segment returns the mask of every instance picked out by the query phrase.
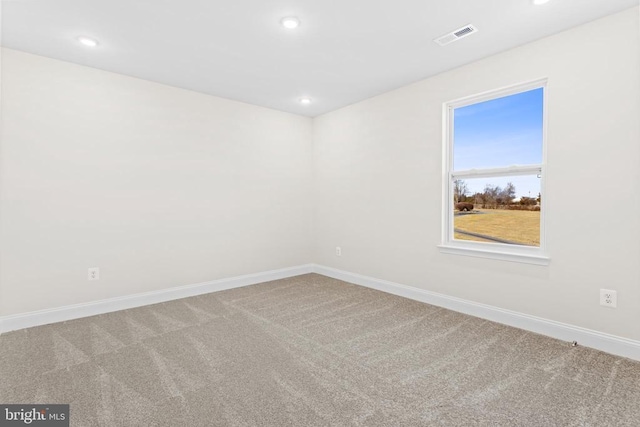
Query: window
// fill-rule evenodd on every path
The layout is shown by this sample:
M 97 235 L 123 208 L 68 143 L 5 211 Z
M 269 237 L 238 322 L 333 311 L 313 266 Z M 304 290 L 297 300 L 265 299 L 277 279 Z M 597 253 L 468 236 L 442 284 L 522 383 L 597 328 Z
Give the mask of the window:
M 546 80 L 533 82 L 449 102 L 444 105 L 445 124 L 444 141 L 443 238 L 440 247 L 442 252 L 485 257 L 539 264 L 549 263 L 545 248 L 544 219 L 546 210 L 544 195 L 545 151 L 545 110 Z

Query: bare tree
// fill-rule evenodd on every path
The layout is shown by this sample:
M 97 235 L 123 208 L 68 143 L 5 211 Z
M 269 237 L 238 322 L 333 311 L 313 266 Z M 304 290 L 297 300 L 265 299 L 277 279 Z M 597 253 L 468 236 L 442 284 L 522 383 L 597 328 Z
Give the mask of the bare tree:
M 500 198 L 500 194 L 503 190 L 498 186 L 491 186 L 490 184 L 486 184 L 483 193 L 484 198 L 483 203 L 483 207 L 493 209 L 497 208 L 498 203 L 499 203 L 498 199 Z
M 504 189 L 500 191 L 500 197 L 502 200 L 502 204 L 507 205 L 511 204 L 514 198 L 515 198 L 516 190 L 514 185 L 510 182 L 509 181 Z
M 499 186 L 493 186 L 490 184 L 486 184 L 483 192 L 476 195 L 481 197 L 483 208 L 495 209 L 509 205 L 512 203 L 516 193 L 516 189 L 514 185 L 509 182 L 504 189 Z
M 464 180 L 457 179 L 455 180 L 454 181 L 454 203 L 458 203 L 466 200 L 466 196 L 469 192 L 467 184 Z
M 485 202 L 485 198 L 483 193 L 476 192 L 472 197 L 473 202 L 477 205 L 484 206 Z

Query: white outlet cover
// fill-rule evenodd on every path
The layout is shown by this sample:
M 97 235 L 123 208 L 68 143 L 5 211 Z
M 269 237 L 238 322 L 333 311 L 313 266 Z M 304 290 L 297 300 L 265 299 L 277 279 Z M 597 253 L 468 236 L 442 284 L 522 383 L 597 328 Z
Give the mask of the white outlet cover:
M 605 289 L 600 289 L 600 305 L 612 308 L 617 308 L 617 291 L 613 290 Z
M 98 267 L 88 268 L 88 280 L 92 281 L 95 280 L 99 280 L 100 276 L 99 268 Z

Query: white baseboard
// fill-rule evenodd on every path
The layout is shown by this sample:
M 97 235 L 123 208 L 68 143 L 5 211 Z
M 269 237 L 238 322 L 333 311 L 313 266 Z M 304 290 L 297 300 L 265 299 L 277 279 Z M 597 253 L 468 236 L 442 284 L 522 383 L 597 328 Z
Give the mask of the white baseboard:
M 577 341 L 580 345 L 636 360 L 640 360 L 640 342 L 542 318 L 454 297 L 371 277 L 319 265 L 309 264 L 299 266 L 228 278 L 156 291 L 61 307 L 16 315 L 0 317 L 0 333 L 96 315 L 230 289 L 296 276 L 313 272 L 351 283 L 478 317 L 570 342 Z
M 246 286 L 264 282 L 296 276 L 313 272 L 313 264 L 299 266 L 216 280 L 155 291 L 60 307 L 4 317 L 0 317 L 0 333 L 75 319 L 158 303 L 214 292 Z
M 640 341 L 628 339 L 580 327 L 479 303 L 428 291 L 417 288 L 319 265 L 314 265 L 313 272 L 347 282 L 374 289 L 474 316 L 570 342 L 577 341 L 579 345 L 596 349 L 612 354 L 640 361 Z

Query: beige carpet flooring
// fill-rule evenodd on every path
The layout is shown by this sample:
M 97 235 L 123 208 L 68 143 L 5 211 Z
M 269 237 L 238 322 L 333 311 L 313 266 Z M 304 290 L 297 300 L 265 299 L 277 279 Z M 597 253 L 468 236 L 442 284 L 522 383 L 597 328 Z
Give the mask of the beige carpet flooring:
M 312 274 L 104 315 L 8 333 L 0 335 L 0 403 L 70 403 L 72 426 L 513 426 L 640 426 L 640 363 L 595 351 L 469 316 Z

